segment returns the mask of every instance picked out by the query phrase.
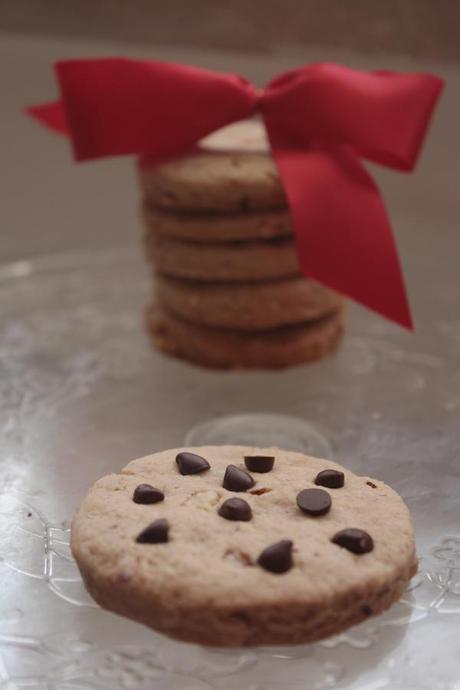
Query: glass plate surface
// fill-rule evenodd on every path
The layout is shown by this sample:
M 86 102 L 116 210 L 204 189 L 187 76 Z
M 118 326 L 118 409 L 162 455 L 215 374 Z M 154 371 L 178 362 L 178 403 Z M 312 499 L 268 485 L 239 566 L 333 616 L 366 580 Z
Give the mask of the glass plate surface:
M 337 688 L 360 690 L 460 690 L 460 324 L 457 312 L 458 293 L 439 280 L 435 289 L 426 284 L 416 337 L 356 308 L 351 309 L 347 338 L 337 356 L 314 365 L 270 373 L 226 373 L 203 370 L 155 353 L 143 328 L 142 307 L 149 299 L 150 278 L 139 254 L 128 250 L 20 262 L 0 269 L 0 411 L 1 415 L 0 576 L 0 689 L 5 690 L 280 690 L 319 690 Z M 70 519 L 85 490 L 101 475 L 117 470 L 133 458 L 168 447 L 181 446 L 188 430 L 212 418 L 251 413 L 283 414 L 316 423 L 334 443 L 337 459 L 355 472 L 383 478 L 402 494 L 414 515 L 421 568 L 401 602 L 385 614 L 324 642 L 298 647 L 224 651 L 177 643 L 99 609 L 85 593 L 68 545 Z

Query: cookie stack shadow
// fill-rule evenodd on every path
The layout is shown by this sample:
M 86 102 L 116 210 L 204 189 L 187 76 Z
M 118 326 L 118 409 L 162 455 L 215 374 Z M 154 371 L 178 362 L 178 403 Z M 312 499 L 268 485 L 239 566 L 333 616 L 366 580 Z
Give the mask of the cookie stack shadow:
M 154 166 L 144 161 L 139 168 L 142 196 L 142 212 L 146 254 L 153 267 L 155 288 L 154 302 L 147 308 L 147 322 L 157 348 L 165 352 L 205 366 L 221 368 L 280 368 L 318 359 L 336 350 L 343 332 L 344 300 L 338 294 L 300 275 L 290 216 L 274 162 L 268 154 L 240 150 L 220 152 L 199 151 L 193 155 Z

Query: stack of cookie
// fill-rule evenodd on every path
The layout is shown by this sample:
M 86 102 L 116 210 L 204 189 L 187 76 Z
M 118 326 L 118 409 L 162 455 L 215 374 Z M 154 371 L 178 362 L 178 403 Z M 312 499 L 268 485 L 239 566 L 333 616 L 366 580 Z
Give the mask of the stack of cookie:
M 290 216 L 278 173 L 265 141 L 262 127 L 257 122 L 245 122 L 227 128 L 207 138 L 197 150 L 189 156 L 153 165 L 149 160 L 142 160 L 139 167 L 142 193 L 147 256 L 154 266 L 156 289 L 155 303 L 148 309 L 148 323 L 156 344 L 163 351 L 207 366 L 241 368 L 278 368 L 318 359 L 336 349 L 343 331 L 343 299 L 335 293 L 300 275 Z

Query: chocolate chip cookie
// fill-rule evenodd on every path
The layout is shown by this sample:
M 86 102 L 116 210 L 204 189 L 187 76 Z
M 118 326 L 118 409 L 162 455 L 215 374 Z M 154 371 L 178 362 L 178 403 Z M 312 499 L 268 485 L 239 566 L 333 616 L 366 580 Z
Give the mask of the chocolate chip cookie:
M 315 282 L 302 277 L 297 277 L 275 281 L 243 283 L 206 283 L 176 279 L 157 274 L 155 282 L 158 302 L 178 317 L 199 325 L 238 330 L 259 331 L 313 321 L 337 311 L 343 307 L 344 299 L 335 292 Z
M 410 515 L 401 498 L 383 482 L 356 475 L 332 462 L 274 448 L 228 446 L 168 450 L 130 462 L 121 472 L 104 477 L 93 486 L 82 503 L 72 525 L 71 546 L 89 592 L 104 608 L 136 620 L 176 639 L 219 646 L 246 646 L 268 644 L 296 644 L 317 640 L 340 631 L 386 609 L 400 597 L 417 566 Z
M 227 369 L 277 369 L 312 362 L 335 352 L 342 339 L 344 328 L 344 311 L 343 307 L 320 319 L 299 324 L 261 331 L 247 331 L 199 326 L 176 316 L 167 310 L 155 304 L 147 308 L 146 321 L 156 347 L 165 353 L 207 367 Z

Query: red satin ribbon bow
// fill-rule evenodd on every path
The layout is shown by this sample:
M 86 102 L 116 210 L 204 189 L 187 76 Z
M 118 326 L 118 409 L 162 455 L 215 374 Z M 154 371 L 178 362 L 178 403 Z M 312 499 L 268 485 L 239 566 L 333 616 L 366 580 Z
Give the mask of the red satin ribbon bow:
M 364 72 L 329 63 L 315 64 L 285 72 L 260 91 L 241 76 L 213 72 L 183 65 L 117 58 L 58 62 L 56 68 L 61 94 L 61 101 L 28 108 L 30 114 L 49 127 L 70 137 L 77 161 L 122 154 L 146 154 L 159 157 L 184 155 L 204 136 L 228 124 L 258 114 L 262 116 L 275 160 L 281 176 L 292 215 L 301 269 L 304 274 L 352 298 L 407 328 L 412 328 L 412 320 L 395 245 L 385 208 L 376 185 L 361 163 L 360 157 L 398 170 L 409 171 L 414 168 L 432 112 L 443 85 L 439 78 L 425 74 L 405 74 L 386 71 Z

